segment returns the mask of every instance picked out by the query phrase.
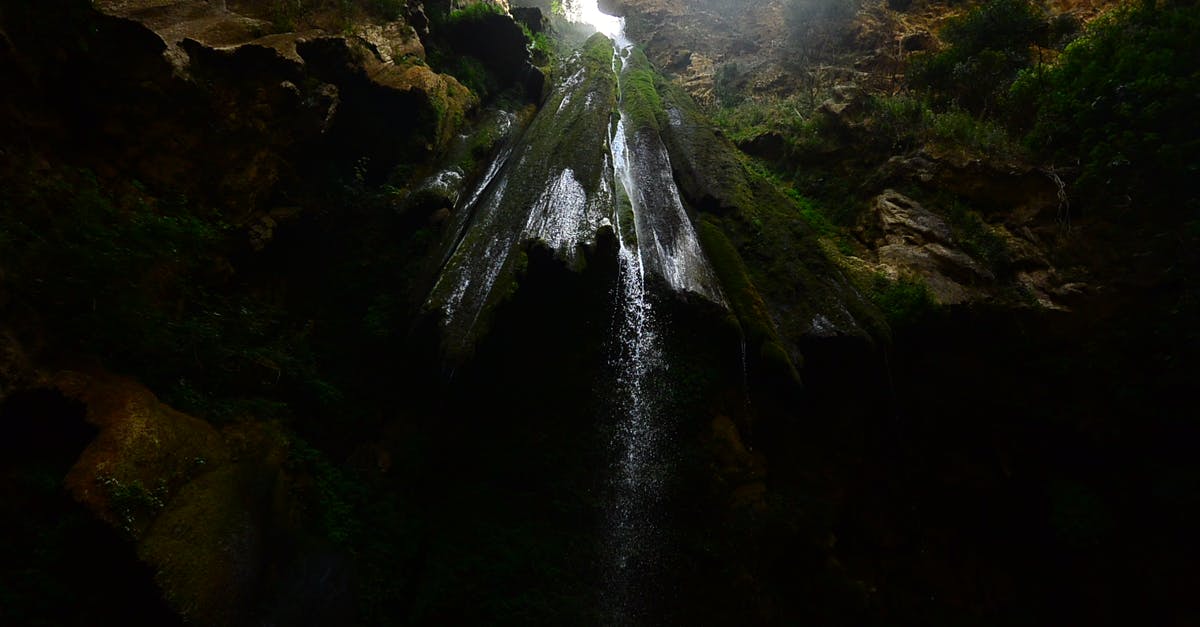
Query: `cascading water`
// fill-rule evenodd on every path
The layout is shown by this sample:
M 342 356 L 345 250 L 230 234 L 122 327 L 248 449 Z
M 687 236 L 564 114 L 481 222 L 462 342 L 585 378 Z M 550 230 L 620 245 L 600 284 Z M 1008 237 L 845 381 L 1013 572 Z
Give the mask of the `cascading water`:
M 617 275 L 609 360 L 614 373 L 608 399 L 615 411 L 610 451 L 613 473 L 603 552 L 606 563 L 602 600 L 609 624 L 634 624 L 648 620 L 644 586 L 662 575 L 665 545 L 661 507 L 671 470 L 667 442 L 675 426 L 665 385 L 669 366 L 662 345 L 667 323 L 658 308 L 671 293 L 687 294 L 725 307 L 725 299 L 702 251 L 675 184 L 669 155 L 656 126 L 627 110 L 624 85 L 629 76 L 633 46 L 624 33 L 624 20 L 598 12 L 596 0 L 573 2 L 572 21 L 590 23 L 614 43 L 611 68 L 590 67 L 582 54 L 568 60 L 569 70 L 521 140 L 496 163 L 462 210 L 470 224 L 454 242 L 426 306 L 440 313 L 447 343 L 465 346 L 475 340 L 477 321 L 496 300 L 492 292 L 519 272 L 516 261 L 528 241 L 540 241 L 561 260 L 575 268 L 583 250 L 598 241 L 601 230 L 611 228 L 617 242 Z
M 657 279 L 676 292 L 690 292 L 724 305 L 723 296 L 700 247 L 675 185 L 668 153 L 656 130 L 638 125 L 626 109 L 622 87 L 611 144 L 617 204 L 614 223 L 619 245 L 619 266 L 615 354 L 617 423 L 613 446 L 616 459 L 607 549 L 610 562 L 604 602 L 609 624 L 636 624 L 645 618 L 646 602 L 637 593 L 645 588 L 646 579 L 661 574 L 663 541 L 656 522 L 670 466 L 664 444 L 673 426 L 669 408 L 659 389 L 666 372 L 650 286 Z M 596 27 L 615 41 L 613 65 L 620 87 L 633 45 L 624 34 L 623 19 L 600 14 L 594 1 L 576 4 Z

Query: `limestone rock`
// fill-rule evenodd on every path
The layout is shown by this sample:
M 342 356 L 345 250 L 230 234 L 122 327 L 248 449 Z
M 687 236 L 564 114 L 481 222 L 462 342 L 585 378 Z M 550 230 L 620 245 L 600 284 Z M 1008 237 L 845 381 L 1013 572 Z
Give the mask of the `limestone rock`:
M 328 611 L 336 602 L 320 596 L 333 593 L 328 588 L 304 598 L 272 598 L 271 589 L 288 589 L 291 578 L 307 576 L 288 567 L 307 558 L 294 544 L 305 532 L 293 484 L 283 469 L 289 458 L 290 440 L 275 424 L 253 421 L 231 425 L 219 431 L 207 422 L 168 407 L 137 381 L 95 369 L 59 371 L 41 383 L 85 405 L 87 421 L 100 430 L 67 474 L 66 487 L 73 497 L 99 518 L 126 534 L 136 545 L 138 556 L 150 566 L 167 603 L 190 624 L 209 625 L 259 624 L 264 604 L 306 608 L 313 612 Z M 325 572 L 338 577 L 336 567 Z
M 892 278 L 915 275 L 924 281 L 937 302 L 945 305 L 958 304 L 974 300 L 983 294 L 977 288 L 994 283 L 996 278 L 988 268 L 961 250 L 955 242 L 949 225 L 940 217 L 913 200 L 893 190 L 887 190 L 874 199 L 872 210 L 860 231 L 873 243 L 879 264 L 885 268 L 882 273 Z
M 990 159 L 974 159 L 923 150 L 914 154 L 892 157 L 876 173 L 874 183 L 883 186 L 892 186 L 910 182 L 917 183 L 928 189 L 949 191 L 962 197 L 981 210 L 1004 213 L 1010 216 L 1009 223 L 1025 224 L 1045 215 L 1057 211 L 1060 204 L 1059 187 L 1052 175 L 1022 163 L 1012 163 Z
M 290 26 L 296 32 L 275 32 L 269 2 L 209 2 L 201 0 L 100 0 L 94 4 L 106 47 L 121 51 L 122 56 L 96 55 L 107 64 L 94 70 L 111 90 L 81 89 L 103 123 L 91 131 L 98 136 L 80 139 L 82 145 L 119 145 L 124 149 L 106 154 L 99 174 L 124 172 L 153 188 L 174 189 L 202 204 L 218 205 L 234 224 L 262 226 L 259 214 L 280 185 L 299 185 L 313 158 L 353 164 L 365 158 L 371 178 L 382 178 L 400 162 L 424 160 L 450 140 L 477 100 L 451 76 L 438 74 L 423 64 L 424 48 L 416 30 L 404 20 L 380 23 L 359 22 L 349 34 L 330 22 L 329 12 L 315 11 Z
M 882 226 L 886 241 L 893 244 L 913 243 L 920 244 L 927 242 L 949 243 L 952 239 L 950 228 L 943 219 L 929 211 L 915 201 L 893 190 L 887 190 L 874 199 L 874 209 Z
M 87 408 L 87 421 L 99 429 L 99 435 L 85 450 L 67 476 L 66 484 L 73 497 L 108 523 L 125 531 L 135 538 L 141 538 L 164 504 L 172 499 L 182 486 L 210 467 L 228 461 L 228 454 L 218 433 L 206 422 L 179 412 L 159 402 L 155 396 L 135 381 L 101 372 L 63 371 L 52 377 L 52 384 L 67 396 L 81 401 Z
M 371 50 L 378 60 L 385 64 L 395 64 L 410 58 L 417 59 L 425 59 L 425 49 L 413 27 L 402 22 L 397 21 L 382 25 L 366 24 L 358 26 L 355 31 L 355 36 Z

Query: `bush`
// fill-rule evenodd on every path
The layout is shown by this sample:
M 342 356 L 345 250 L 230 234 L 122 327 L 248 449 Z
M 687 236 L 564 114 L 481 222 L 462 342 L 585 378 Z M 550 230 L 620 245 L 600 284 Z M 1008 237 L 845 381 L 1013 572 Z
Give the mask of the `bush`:
M 927 88 L 942 101 L 957 104 L 975 113 L 984 114 L 991 113 L 1021 70 L 1030 65 L 1032 45 L 1046 41 L 1047 21 L 1030 0 L 989 0 L 948 23 L 941 34 L 948 46 L 940 52 L 917 55 L 911 62 L 908 73 L 909 79 L 915 86 Z
M 720 66 L 715 73 L 714 80 L 714 95 L 719 105 L 723 107 L 733 107 L 740 103 L 744 98 L 737 87 L 740 76 L 740 70 L 738 64 L 734 62 Z
M 488 2 L 476 2 L 461 9 L 457 9 L 451 12 L 448 20 L 452 23 L 466 21 L 473 21 L 485 19 L 493 15 L 507 15 L 507 11 L 502 6 Z
M 1017 116 L 1033 122 L 1027 141 L 1044 158 L 1061 162 L 1079 161 L 1081 175 L 1077 185 L 1087 195 L 1129 196 L 1148 202 L 1176 207 L 1189 203 L 1191 212 L 1200 211 L 1195 193 L 1188 189 L 1200 173 L 1200 121 L 1195 114 L 1200 105 L 1200 69 L 1195 56 L 1195 36 L 1200 30 L 1200 7 L 1193 3 L 1158 4 L 1148 1 L 1126 6 L 1094 23 L 1085 36 L 1069 45 L 1054 67 L 1025 71 L 1011 87 L 1012 100 L 1025 106 Z
M 903 325 L 912 324 L 931 311 L 935 304 L 926 284 L 919 278 L 902 277 L 894 282 L 883 275 L 876 275 L 868 295 L 884 314 L 891 325 Z

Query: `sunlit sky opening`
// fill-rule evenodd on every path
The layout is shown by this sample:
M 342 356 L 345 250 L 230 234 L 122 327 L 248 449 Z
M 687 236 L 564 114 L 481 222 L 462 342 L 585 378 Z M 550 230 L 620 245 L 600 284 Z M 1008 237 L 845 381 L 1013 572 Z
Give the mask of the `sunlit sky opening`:
M 598 31 L 615 40 L 623 37 L 624 18 L 607 15 L 599 10 L 597 0 L 577 0 L 569 11 L 567 19 L 574 22 L 590 24 Z

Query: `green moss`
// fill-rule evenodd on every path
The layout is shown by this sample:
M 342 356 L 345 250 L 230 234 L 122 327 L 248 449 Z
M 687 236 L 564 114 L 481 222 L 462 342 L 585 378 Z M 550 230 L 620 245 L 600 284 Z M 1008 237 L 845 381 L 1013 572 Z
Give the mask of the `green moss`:
M 875 275 L 869 297 L 884 313 L 889 323 L 893 325 L 905 325 L 914 323 L 934 309 L 935 303 L 924 281 L 915 277 L 902 277 L 895 282 L 882 275 Z
M 954 232 L 955 238 L 966 253 L 984 262 L 995 273 L 1000 275 L 1007 271 L 1011 263 L 1011 255 L 1003 239 L 990 228 L 979 213 L 970 209 L 965 203 L 955 200 L 950 203 L 946 217 Z
M 357 511 L 365 500 L 364 495 L 365 488 L 350 475 L 330 462 L 324 454 L 295 437 L 291 445 L 288 466 L 291 471 L 305 474 L 312 478 L 311 493 L 304 495 L 316 511 L 322 534 L 336 545 L 351 546 L 360 536 L 362 528 Z
M 499 4 L 492 4 L 491 2 L 481 1 L 466 6 L 460 9 L 456 9 L 450 12 L 448 20 L 451 24 L 459 22 L 472 21 L 480 21 L 494 15 L 508 15 L 507 11 Z
M 627 61 L 620 78 L 621 108 L 627 119 L 630 130 L 649 127 L 659 131 L 665 122 L 665 107 L 656 87 L 657 75 L 652 69 L 648 60 L 640 49 L 635 49 Z
M 829 257 L 821 243 L 821 231 L 835 232 L 821 214 L 818 204 L 780 184 L 779 179 L 744 156 L 714 133 L 688 95 L 680 88 L 661 78 L 657 86 L 665 105 L 682 117 L 682 123 L 665 125 L 663 132 L 683 195 L 699 209 L 719 214 L 721 230 L 744 262 L 745 273 L 769 306 L 783 346 L 794 346 L 811 327 L 817 314 L 830 318 L 843 332 L 886 338 L 888 331 L 881 314 L 852 287 Z
M 612 67 L 614 51 L 612 41 L 603 35 L 598 33 L 589 38 L 585 43 L 582 50 L 585 65 L 589 67 L 595 68 Z
M 706 215 L 697 223 L 697 236 L 710 261 L 748 341 L 755 344 L 778 341 L 778 337 L 769 316 L 766 306 L 750 278 L 742 258 L 718 225 L 715 218 Z
M 802 381 L 797 367 L 804 364 L 795 364 L 781 344 L 777 342 L 764 342 L 761 347 L 759 353 L 760 359 L 769 370 L 785 374 L 788 378 L 797 383 Z

